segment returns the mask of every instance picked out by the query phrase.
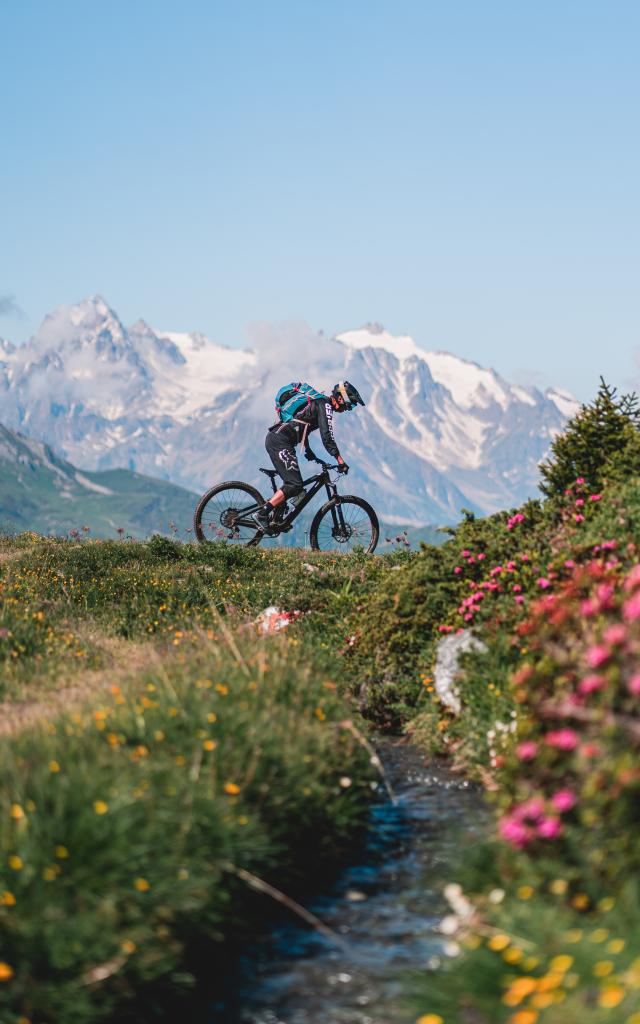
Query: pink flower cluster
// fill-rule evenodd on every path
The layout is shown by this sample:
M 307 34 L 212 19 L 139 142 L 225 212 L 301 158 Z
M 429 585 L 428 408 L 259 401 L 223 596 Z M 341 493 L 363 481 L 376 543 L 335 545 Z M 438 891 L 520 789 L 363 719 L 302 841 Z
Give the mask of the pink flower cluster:
M 522 513 L 518 513 L 508 519 L 507 526 L 507 530 L 512 530 L 520 523 L 525 521 L 525 517 Z
M 559 815 L 569 811 L 575 806 L 577 799 L 573 791 L 566 788 L 555 792 L 548 804 L 542 797 L 534 797 L 513 807 L 509 813 L 499 821 L 499 835 L 513 846 L 522 849 L 537 838 L 552 840 L 560 836 L 563 830 L 563 825 Z

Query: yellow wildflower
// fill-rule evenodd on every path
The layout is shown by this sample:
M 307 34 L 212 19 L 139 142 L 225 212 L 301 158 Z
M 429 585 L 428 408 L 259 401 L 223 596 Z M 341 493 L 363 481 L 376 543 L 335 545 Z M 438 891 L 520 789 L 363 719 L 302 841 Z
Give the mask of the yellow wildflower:
M 519 899 L 527 900 L 531 898 L 534 892 L 533 886 L 528 885 L 521 885 L 517 890 L 517 895 Z
M 538 1018 L 538 1014 L 537 1011 L 529 1009 L 524 1009 L 517 1012 L 508 1018 L 508 1024 L 535 1024 Z
M 145 878 L 140 877 L 135 880 L 135 887 L 138 891 L 142 892 L 146 892 L 150 889 L 150 885 L 149 881 Z
M 583 936 L 583 931 L 580 929 L 569 929 L 565 934 L 565 941 L 574 944 L 580 942 Z
M 22 819 L 25 817 L 23 809 L 19 804 L 15 803 L 11 805 L 11 809 L 10 813 L 12 818 L 16 820 Z
M 625 996 L 625 992 L 623 988 L 619 986 L 611 986 L 600 991 L 598 1002 L 600 1007 L 609 1009 L 618 1006 Z
M 555 957 L 551 960 L 550 965 L 551 970 L 557 972 L 566 973 L 574 963 L 574 957 L 564 954 L 563 954 Z
M 69 851 L 67 847 L 63 845 L 57 845 L 54 850 L 55 856 L 61 859 L 65 859 L 69 857 Z
M 240 793 L 241 787 L 236 784 L 232 782 L 229 782 L 224 784 L 224 790 L 227 794 L 232 795 L 236 795 Z
M 49 769 L 51 773 L 56 773 L 60 771 L 60 767 L 59 763 L 55 760 L 51 760 L 49 764 Z
M 214 712 L 210 712 L 207 716 L 207 721 L 212 723 L 216 721 L 217 720 L 217 716 Z
M 561 973 L 550 971 L 539 979 L 537 985 L 538 991 L 543 992 L 549 991 L 558 987 L 562 984 L 563 976 Z
M 563 879 L 555 879 L 549 884 L 549 888 L 551 892 L 555 895 L 563 895 L 567 892 L 568 885 L 567 881 Z
M 521 961 L 524 956 L 522 950 L 516 947 L 509 947 L 503 951 L 503 959 L 508 963 L 515 964 Z
M 606 947 L 607 951 L 613 954 L 617 954 L 621 952 L 625 947 L 625 940 L 621 939 L 613 939 L 608 942 Z
M 610 960 L 603 960 L 598 962 L 594 965 L 593 972 L 594 976 L 601 978 L 608 976 L 614 970 L 614 963 Z
M 96 814 L 101 815 L 107 813 L 108 809 L 108 804 L 101 800 L 95 800 L 93 806 Z
M 510 943 L 510 938 L 506 935 L 501 933 L 495 935 L 490 938 L 487 944 L 489 948 L 494 951 L 500 951 L 505 949 Z
M 537 980 L 529 976 L 523 976 L 515 979 L 510 986 L 508 992 L 518 997 L 518 1001 L 520 1001 L 524 998 L 532 993 L 536 988 Z
M 14 906 L 16 903 L 16 899 L 14 895 L 9 891 L 4 891 L 0 896 L 0 904 L 7 906 Z
M 531 1001 L 532 1006 L 538 1009 L 545 1009 L 554 1002 L 554 993 L 550 992 L 539 992 L 532 996 Z
M 16 871 L 21 870 L 23 866 L 23 862 L 21 858 L 16 855 L 11 855 L 8 860 L 9 865 L 11 869 Z
M 5 962 L 0 961 L 0 981 L 6 981 L 10 980 L 14 973 L 13 969 L 10 965 Z
M 136 945 L 133 941 L 129 939 L 124 939 L 121 944 L 121 948 L 125 953 L 130 954 L 136 951 Z
M 416 1024 L 444 1024 L 444 1020 L 440 1015 L 436 1014 L 427 1014 L 421 1016 L 417 1019 Z
M 217 745 L 215 741 L 211 739 L 208 739 L 203 742 L 203 748 L 208 751 L 214 750 Z
M 612 897 L 605 897 L 599 901 L 597 905 L 599 910 L 604 913 L 608 912 L 614 908 L 615 904 L 615 899 Z

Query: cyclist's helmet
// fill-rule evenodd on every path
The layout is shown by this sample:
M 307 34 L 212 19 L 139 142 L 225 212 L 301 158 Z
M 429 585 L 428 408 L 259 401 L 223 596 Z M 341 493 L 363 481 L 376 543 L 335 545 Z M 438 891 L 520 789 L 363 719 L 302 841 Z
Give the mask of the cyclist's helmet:
M 349 382 L 345 380 L 340 382 L 333 387 L 332 395 L 344 408 L 346 412 L 358 405 L 366 406 L 357 389 Z

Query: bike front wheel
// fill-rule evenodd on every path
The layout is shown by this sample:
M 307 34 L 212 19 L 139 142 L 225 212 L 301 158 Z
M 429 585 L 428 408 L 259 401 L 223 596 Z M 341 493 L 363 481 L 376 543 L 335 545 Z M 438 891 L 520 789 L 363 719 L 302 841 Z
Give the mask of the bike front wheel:
M 364 499 L 349 495 L 332 498 L 318 511 L 312 522 L 310 533 L 310 543 L 313 550 L 347 552 L 360 548 L 366 553 L 373 553 L 379 540 L 379 523 L 375 510 Z
M 255 523 L 251 520 L 251 515 L 264 504 L 264 499 L 256 488 L 240 481 L 227 481 L 212 488 L 203 495 L 196 508 L 194 516 L 194 533 L 199 542 L 209 541 L 241 545 L 256 545 L 263 537 Z

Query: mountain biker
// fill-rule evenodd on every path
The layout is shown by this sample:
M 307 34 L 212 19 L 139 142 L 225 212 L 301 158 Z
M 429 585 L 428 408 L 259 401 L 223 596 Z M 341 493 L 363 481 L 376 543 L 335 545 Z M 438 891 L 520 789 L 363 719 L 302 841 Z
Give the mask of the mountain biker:
M 269 428 L 265 441 L 265 447 L 275 468 L 284 481 L 283 486 L 252 517 L 258 527 L 265 533 L 269 531 L 270 517 L 276 507 L 289 498 L 293 498 L 303 492 L 303 484 L 296 453 L 296 445 L 303 443 L 305 458 L 309 461 L 319 461 L 309 446 L 308 435 L 319 428 L 322 442 L 326 450 L 338 462 L 338 472 L 348 474 L 349 467 L 340 454 L 333 432 L 333 412 L 341 413 L 365 404 L 357 389 L 348 381 L 342 381 L 335 385 L 329 396 L 323 395 L 310 401 L 291 421 L 277 422 Z

